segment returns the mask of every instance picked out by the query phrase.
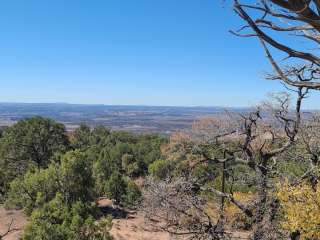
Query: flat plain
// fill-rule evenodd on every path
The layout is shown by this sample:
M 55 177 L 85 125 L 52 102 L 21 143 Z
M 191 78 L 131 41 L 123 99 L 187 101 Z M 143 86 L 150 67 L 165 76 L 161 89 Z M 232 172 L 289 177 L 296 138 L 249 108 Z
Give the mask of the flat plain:
M 0 103 L 0 126 L 8 126 L 13 124 L 17 121 L 26 118 L 34 116 L 39 116 L 51 118 L 64 124 L 69 132 L 76 128 L 82 123 L 92 126 L 102 125 L 115 130 L 126 130 L 136 132 L 158 133 L 169 134 L 174 131 L 189 128 L 193 122 L 201 118 L 213 116 L 225 111 L 242 112 L 248 110 L 244 108 L 203 107 L 185 107 L 163 106 L 127 106 L 105 105 L 86 105 L 76 104 L 54 103 Z

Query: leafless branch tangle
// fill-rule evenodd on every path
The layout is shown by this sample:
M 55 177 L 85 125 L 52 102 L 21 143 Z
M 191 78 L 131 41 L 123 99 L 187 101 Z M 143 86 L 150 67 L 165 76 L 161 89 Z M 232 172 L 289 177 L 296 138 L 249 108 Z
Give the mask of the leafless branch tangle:
M 234 35 L 245 37 L 257 37 L 260 41 L 265 51 L 266 55 L 274 70 L 274 73 L 269 75 L 267 79 L 274 80 L 279 80 L 288 85 L 296 87 L 302 87 L 312 89 L 320 89 L 319 74 L 319 69 L 320 59 L 316 51 L 305 52 L 281 42 L 280 38 L 276 40 L 274 32 L 278 38 L 281 33 L 288 33 L 287 36 L 302 37 L 309 46 L 316 44 L 317 49 L 320 41 L 320 22 L 319 1 L 315 0 L 311 1 L 301 0 L 261 0 L 251 1 L 252 3 L 248 5 L 248 1 L 234 0 L 234 10 L 244 21 L 247 24 L 237 31 L 231 31 Z M 296 64 L 279 64 L 268 48 L 272 48 L 287 55 L 286 60 L 293 59 Z M 243 33 L 248 29 L 252 29 L 252 33 Z

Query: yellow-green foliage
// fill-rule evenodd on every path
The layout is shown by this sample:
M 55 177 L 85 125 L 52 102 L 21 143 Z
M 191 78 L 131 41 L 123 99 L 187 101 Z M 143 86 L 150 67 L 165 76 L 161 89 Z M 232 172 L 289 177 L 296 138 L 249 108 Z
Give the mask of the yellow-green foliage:
M 239 208 L 232 203 L 228 202 L 225 207 L 226 219 L 227 223 L 236 228 L 243 229 L 247 229 L 251 226 L 250 220 Z M 246 205 L 251 203 L 252 202 L 253 202 L 256 197 L 256 195 L 250 192 L 245 193 L 241 192 L 234 192 L 233 195 L 234 199 Z
M 224 214 L 226 223 L 229 227 L 237 229 L 246 229 L 250 228 L 251 224 L 250 219 L 236 206 L 232 203 L 230 201 L 226 200 L 226 202 L 224 210 Z M 253 193 L 249 192 L 245 193 L 241 192 L 234 192 L 233 195 L 234 199 L 246 205 L 250 204 L 252 202 L 256 199 L 256 195 Z M 217 217 L 220 213 L 220 208 L 219 201 L 217 198 L 216 201 L 212 201 L 208 202 L 206 210 L 207 214 L 213 219 L 217 219 Z
M 320 187 L 319 183 L 315 189 L 311 187 L 308 183 L 303 183 L 299 185 L 295 186 L 291 186 L 287 181 L 283 184 L 279 185 L 277 195 L 281 203 L 283 210 L 284 214 L 284 218 L 282 222 L 282 226 L 286 231 L 292 232 L 299 231 L 301 234 L 301 239 L 320 239 Z

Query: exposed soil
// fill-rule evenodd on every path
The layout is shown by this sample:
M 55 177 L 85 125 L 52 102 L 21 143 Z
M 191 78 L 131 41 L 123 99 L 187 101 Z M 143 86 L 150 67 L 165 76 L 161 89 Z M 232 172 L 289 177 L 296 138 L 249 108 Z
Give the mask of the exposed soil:
M 11 228 L 13 231 L 7 234 L 3 239 L 6 240 L 17 240 L 21 236 L 23 229 L 23 228 L 26 224 L 27 223 L 26 218 L 22 211 L 12 210 L 5 210 L 1 205 L 0 207 L 0 233 L 1 235 L 7 232 L 11 222 L 12 222 Z
M 111 232 L 111 233 L 115 238 L 117 240 L 169 240 L 170 238 L 168 233 L 164 232 L 155 232 L 150 225 L 147 224 L 142 214 L 140 213 L 130 213 L 126 219 L 118 219 L 114 220 L 113 225 Z
M 124 211 L 120 209 L 113 208 L 111 200 L 104 200 L 99 201 L 99 205 L 106 213 L 110 213 L 114 216 L 113 225 L 111 232 L 115 239 L 116 240 L 169 240 L 171 239 L 168 233 L 155 230 L 150 223 L 146 221 L 142 213 L 130 210 Z M 22 233 L 23 229 L 27 222 L 26 217 L 22 211 L 12 210 L 6 210 L 0 205 L 0 235 L 6 232 L 12 220 L 13 221 L 11 228 L 16 230 L 11 232 L 5 236 L 3 240 L 18 240 Z M 249 239 L 249 232 L 233 232 L 234 239 Z
M 111 232 L 115 239 L 116 240 L 169 240 L 169 235 L 164 232 L 156 232 L 152 231 L 151 227 L 146 223 L 142 214 L 131 211 L 126 211 L 126 216 L 122 216 L 120 210 L 113 209 L 112 212 L 119 217 L 116 217 L 113 221 L 113 226 Z M 18 229 L 5 236 L 3 240 L 18 240 L 22 233 L 23 229 L 27 222 L 26 217 L 22 211 L 12 210 L 6 210 L 0 205 L 0 235 L 6 232 L 12 220 L 13 222 L 11 228 Z M 105 200 L 100 203 L 105 207 L 111 207 L 111 201 Z
M 142 213 L 132 210 L 127 210 L 129 209 L 123 210 L 118 208 L 114 208 L 111 201 L 107 199 L 99 200 L 99 205 L 102 211 L 106 214 L 111 214 L 113 217 L 113 226 L 111 230 L 111 233 L 116 240 L 169 240 L 170 238 L 168 233 L 164 232 L 155 231 L 150 224 L 147 223 Z

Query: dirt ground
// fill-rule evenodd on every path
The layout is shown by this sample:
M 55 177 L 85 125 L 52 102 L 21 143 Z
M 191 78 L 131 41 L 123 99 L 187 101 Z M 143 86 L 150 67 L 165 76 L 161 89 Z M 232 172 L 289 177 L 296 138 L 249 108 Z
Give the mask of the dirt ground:
M 139 213 L 129 212 L 126 218 L 120 219 L 115 219 L 113 222 L 113 226 L 111 232 L 115 239 L 116 240 L 169 240 L 169 235 L 164 232 L 150 232 L 150 228 L 145 222 L 143 215 Z M 3 240 L 18 240 L 22 233 L 23 229 L 27 222 L 24 214 L 20 211 L 13 210 L 7 211 L 0 205 L 0 235 L 6 232 L 12 220 L 13 222 L 11 227 L 18 230 L 12 232 L 6 236 L 5 236 Z
M 127 219 L 117 219 L 113 221 L 113 226 L 111 232 L 115 239 L 118 240 L 169 240 L 170 238 L 168 233 L 164 232 L 156 232 L 152 231 L 151 227 L 146 223 L 144 218 L 142 214 L 138 213 L 139 214 L 129 214 L 129 215 Z
M 127 211 L 126 217 L 120 218 L 115 218 L 113 221 L 113 226 L 110 233 L 114 236 L 115 240 L 169 240 L 171 239 L 168 233 L 164 232 L 155 231 L 146 221 L 142 213 L 133 211 Z M 23 229 L 27 222 L 26 218 L 22 211 L 10 210 L 6 210 L 0 205 L 0 235 L 6 232 L 12 220 L 13 221 L 11 228 L 17 229 L 9 234 L 2 239 L 4 240 L 18 240 L 22 233 Z M 249 233 L 243 232 L 237 232 L 232 234 L 235 239 L 249 239 Z M 110 207 L 112 202 L 108 200 L 104 200 L 100 202 L 99 201 L 99 205 L 106 207 Z
M 114 216 L 113 225 L 111 231 L 112 236 L 117 240 L 169 240 L 170 238 L 168 233 L 164 232 L 154 231 L 151 226 L 151 225 L 147 223 L 142 213 L 130 210 L 126 210 L 125 215 L 127 216 L 121 216 L 121 213 L 117 214 L 113 212 L 113 218 Z M 107 199 L 99 200 L 99 206 L 103 208 L 112 209 L 112 201 Z M 117 217 L 118 214 L 120 217 Z
M 23 228 L 26 224 L 27 223 L 26 218 L 22 212 L 21 211 L 11 210 L 9 211 L 5 210 L 1 205 L 0 208 L 0 233 L 1 235 L 7 232 L 9 226 L 12 221 L 11 229 L 16 229 L 4 237 L 4 240 L 17 240 L 21 236 L 23 229 Z

